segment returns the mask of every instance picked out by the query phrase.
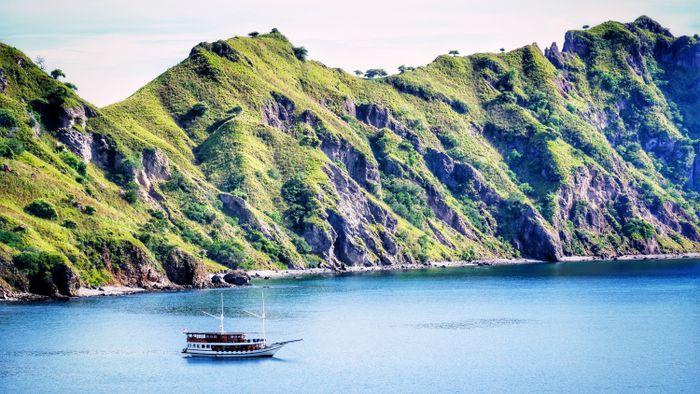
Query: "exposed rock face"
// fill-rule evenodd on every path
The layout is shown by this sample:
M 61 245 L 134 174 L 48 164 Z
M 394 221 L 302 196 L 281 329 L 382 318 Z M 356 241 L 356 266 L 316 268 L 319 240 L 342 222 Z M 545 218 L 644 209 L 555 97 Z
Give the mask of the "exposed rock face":
M 302 235 L 311 248 L 311 252 L 321 257 L 325 260 L 331 261 L 335 259 L 335 254 L 333 249 L 334 243 L 337 238 L 337 234 L 333 228 L 325 223 L 306 223 Z
M 580 57 L 585 58 L 590 52 L 590 42 L 585 38 L 585 33 L 578 31 L 568 31 L 565 35 L 564 46 L 563 44 L 562 52 L 567 52 L 579 55 Z
M 224 275 L 223 280 L 227 283 L 238 286 L 250 285 L 250 277 L 245 271 L 239 270 L 235 270 L 233 271 L 229 271 Z
M 470 164 L 456 161 L 446 154 L 429 148 L 424 158 L 428 167 L 442 183 L 446 184 L 452 191 L 458 194 L 468 192 L 475 196 L 489 205 L 499 202 L 501 198 L 495 190 L 489 186 L 481 173 Z
M 172 287 L 172 283 L 159 272 L 157 268 L 157 264 L 144 250 L 128 241 L 119 241 L 106 245 L 99 251 L 106 267 L 112 274 L 116 283 L 130 287 L 139 287 L 147 289 L 155 289 Z
M 169 280 L 174 283 L 182 286 L 200 288 L 207 287 L 209 283 L 208 276 L 204 264 L 201 260 L 178 248 L 173 248 L 163 263 L 163 267 Z
M 523 255 L 549 261 L 558 261 L 563 255 L 560 240 L 558 236 L 550 227 L 542 216 L 532 207 L 528 205 L 523 205 L 521 215 L 515 218 L 514 222 L 508 225 L 517 230 L 512 236 L 511 240 L 515 247 L 521 251 Z
M 7 88 L 9 86 L 9 82 L 8 82 L 6 77 L 2 68 L 0 68 L 0 92 L 4 92 Z
M 395 217 L 380 206 L 367 198 L 363 193 L 358 184 L 348 177 L 336 166 L 329 165 L 324 168 L 333 185 L 338 198 L 336 209 L 327 211 L 328 221 L 336 235 L 333 245 L 333 256 L 342 263 L 348 265 L 363 265 L 394 264 L 402 260 L 402 256 L 396 254 L 396 243 L 392 235 L 396 228 L 397 222 Z M 372 229 L 372 225 L 380 225 L 388 232 L 381 236 Z M 330 235 L 319 237 L 325 241 L 332 236 L 332 232 Z M 313 236 L 306 240 L 316 243 Z
M 423 148 L 420 139 L 409 129 L 398 121 L 394 119 L 389 109 L 373 104 L 362 104 L 356 106 L 355 113 L 356 118 L 364 123 L 379 129 L 383 128 L 387 128 L 393 131 L 397 134 L 409 140 L 417 151 L 423 153 Z
M 435 214 L 437 218 L 441 220 L 461 234 L 467 236 L 472 239 L 476 239 L 476 237 L 459 213 L 453 208 L 446 203 L 444 198 L 438 190 L 432 184 L 426 184 L 425 189 L 427 193 L 427 202 L 431 209 Z
M 71 268 L 64 264 L 60 264 L 53 269 L 52 276 L 53 281 L 59 294 L 66 296 L 76 296 L 81 283 L 78 275 Z
M 680 37 L 671 44 L 661 44 L 657 49 L 660 59 L 666 63 L 671 63 L 683 68 L 690 69 L 696 69 L 700 68 L 700 42 L 691 43 L 691 37 Z
M 64 143 L 72 152 L 85 161 L 92 161 L 92 153 L 93 137 L 91 133 L 84 133 L 73 128 L 66 128 L 58 131 L 57 135 L 60 141 Z
M 263 108 L 263 119 L 266 124 L 272 127 L 278 128 L 289 133 L 293 120 L 294 122 L 294 113 L 296 106 L 292 100 L 280 93 L 275 92 L 271 92 L 271 98 Z
M 89 109 L 84 106 L 75 106 L 77 107 L 65 108 L 59 117 L 58 124 L 58 128 L 66 129 L 73 128 L 77 126 L 81 128 L 85 128 L 89 110 Z
M 454 192 L 458 194 L 465 193 L 476 197 L 490 206 L 496 213 L 511 210 L 508 202 L 489 186 L 480 173 L 471 165 L 464 163 L 456 162 L 445 153 L 429 149 L 424 157 L 428 168 L 444 183 Z M 539 212 L 529 205 L 522 205 L 505 220 L 513 231 L 506 232 L 511 241 L 525 256 L 547 260 L 557 260 L 563 256 L 559 238 Z M 430 206 L 439 218 L 462 234 L 474 237 L 458 214 L 443 202 L 437 200 Z
M 379 171 L 375 163 L 369 161 L 368 157 L 363 153 L 357 150 L 345 140 L 335 136 L 325 133 L 318 133 L 321 140 L 321 149 L 331 160 L 342 162 L 346 167 L 351 177 L 363 187 L 377 187 L 380 182 L 380 176 Z
M 158 149 L 149 149 L 151 150 L 146 150 L 142 153 L 141 162 L 142 164 L 140 170 L 137 172 L 136 177 L 137 182 L 147 191 L 152 190 L 152 182 L 170 179 L 171 175 L 169 167 L 169 162 L 167 157 L 163 152 Z
M 561 69 L 564 67 L 564 58 L 557 45 L 554 41 L 549 48 L 545 48 L 545 53 L 544 51 L 545 56 L 556 68 Z
M 75 107 L 63 109 L 58 115 L 57 122 L 57 136 L 72 152 L 86 161 L 92 161 L 92 151 L 93 137 L 91 133 L 87 133 L 83 131 L 86 125 L 88 117 L 96 116 L 94 111 L 86 106 L 81 105 Z
M 267 237 L 273 237 L 273 230 L 264 222 L 258 218 L 243 198 L 226 193 L 220 193 L 218 197 L 223 204 L 224 212 L 231 216 L 238 218 L 242 224 L 248 225 L 257 230 L 262 232 Z

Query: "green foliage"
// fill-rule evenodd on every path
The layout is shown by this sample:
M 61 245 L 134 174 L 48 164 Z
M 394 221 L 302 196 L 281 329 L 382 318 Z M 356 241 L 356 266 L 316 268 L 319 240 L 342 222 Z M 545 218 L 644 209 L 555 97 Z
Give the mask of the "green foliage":
M 625 235 L 634 240 L 648 240 L 654 237 L 655 231 L 653 225 L 646 221 L 642 219 L 637 218 L 633 218 L 628 221 L 623 227 L 623 231 Z
M 13 112 L 6 108 L 0 108 L 0 127 L 9 129 L 13 128 L 18 127 L 20 123 L 19 121 Z
M 86 175 L 87 167 L 86 163 L 80 159 L 70 152 L 66 151 L 61 154 L 62 160 L 69 166 L 75 170 L 81 175 L 84 176 Z
M 123 193 L 123 197 L 127 202 L 131 204 L 135 204 L 138 200 L 138 190 L 139 188 L 137 183 L 133 182 L 129 182 L 126 187 Z
M 64 72 L 60 69 L 55 69 L 50 72 L 50 76 L 55 79 L 58 79 L 62 77 L 65 78 L 65 76 Z
M 383 69 L 369 69 L 364 73 L 365 77 L 369 79 L 373 79 L 379 77 L 384 77 L 388 75 L 388 73 Z
M 228 267 L 237 268 L 249 258 L 242 243 L 236 240 L 220 239 L 213 242 L 207 246 L 207 256 L 213 260 L 218 262 Z
M 86 205 L 83 211 L 85 214 L 90 215 L 94 215 L 95 212 L 96 214 L 96 209 L 92 206 L 90 205 Z
M 23 246 L 22 235 L 14 231 L 8 231 L 0 228 L 0 242 L 14 248 L 19 248 Z
M 215 214 L 210 208 L 203 204 L 199 203 L 195 201 L 192 201 L 183 206 L 182 209 L 183 212 L 189 219 L 199 223 L 206 224 L 211 223 L 215 218 Z
M 428 207 L 424 190 L 412 182 L 401 178 L 390 177 L 381 183 L 386 193 L 384 199 L 395 212 L 417 227 L 423 228 L 427 219 L 433 216 L 432 210 Z
M 16 138 L 0 138 L 0 156 L 8 158 L 14 158 L 21 155 L 25 151 L 25 147 L 24 143 L 20 140 Z
M 296 58 L 301 61 L 305 61 L 308 54 L 308 51 L 303 46 L 301 47 L 295 47 L 293 48 L 293 52 Z
M 76 229 L 78 226 L 76 222 L 71 220 L 65 220 L 62 224 L 62 226 L 68 229 Z
M 58 265 L 62 264 L 62 259 L 58 254 L 42 251 L 26 251 L 13 256 L 13 263 L 17 268 L 28 276 L 41 275 L 48 274 L 50 279 L 50 272 Z
M 25 207 L 26 212 L 40 218 L 51 220 L 55 219 L 59 216 L 54 206 L 50 203 L 41 199 L 39 199 L 32 202 Z
M 196 103 L 191 109 L 191 111 L 194 116 L 200 116 L 206 113 L 209 109 L 208 105 L 205 103 L 199 102 L 201 103 Z
M 281 190 L 282 196 L 287 204 L 287 209 L 285 212 L 285 217 L 290 224 L 290 227 L 296 231 L 302 231 L 305 223 L 313 217 L 318 215 L 321 208 L 321 203 L 317 200 L 314 188 L 301 176 L 296 176 L 284 183 Z

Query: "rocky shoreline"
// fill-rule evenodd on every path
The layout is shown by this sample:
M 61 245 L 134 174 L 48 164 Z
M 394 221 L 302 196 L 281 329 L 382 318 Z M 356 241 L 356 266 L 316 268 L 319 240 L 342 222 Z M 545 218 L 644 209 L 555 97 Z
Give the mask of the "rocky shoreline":
M 596 261 L 610 261 L 621 260 L 625 261 L 646 260 L 670 260 L 694 258 L 700 258 L 700 253 L 685 253 L 683 254 L 626 255 L 610 258 L 606 258 L 595 256 L 567 256 L 556 262 L 533 259 L 485 259 L 466 261 L 431 261 L 424 264 L 407 264 L 392 266 L 358 266 L 344 267 L 345 269 L 316 268 L 304 269 L 270 270 L 250 270 L 246 272 L 253 278 L 258 279 L 299 278 L 303 276 L 325 275 L 329 276 L 350 273 L 417 270 L 424 269 L 487 266 L 508 265 L 562 263 Z
M 339 269 L 321 268 L 274 270 L 242 270 L 212 273 L 208 275 L 211 285 L 196 288 L 203 289 L 249 286 L 252 279 L 269 280 L 287 278 L 297 279 L 310 276 L 330 276 L 351 273 L 384 272 L 429 269 L 508 265 L 535 264 L 547 264 L 597 261 L 617 261 L 679 260 L 695 258 L 700 259 L 700 253 L 684 253 L 682 254 L 624 255 L 611 258 L 606 258 L 594 256 L 567 256 L 556 262 L 533 259 L 485 259 L 466 261 L 430 261 L 424 264 L 407 264 L 387 266 L 350 266 Z M 181 291 L 194 289 L 194 287 L 178 287 L 149 288 L 110 285 L 98 287 L 80 287 L 75 297 L 65 297 L 65 300 L 77 298 L 103 296 L 116 296 L 159 291 Z M 49 300 L 54 298 L 30 293 L 4 294 L 0 302 L 27 302 Z

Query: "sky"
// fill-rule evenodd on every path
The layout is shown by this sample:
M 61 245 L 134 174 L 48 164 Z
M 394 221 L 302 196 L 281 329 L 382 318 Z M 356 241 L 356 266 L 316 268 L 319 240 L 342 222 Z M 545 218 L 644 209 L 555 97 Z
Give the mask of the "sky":
M 44 58 L 48 69 L 61 68 L 69 80 L 77 85 L 81 96 L 99 106 L 104 106 L 124 99 L 168 68 L 183 60 L 196 43 L 243 35 L 252 31 L 267 32 L 275 26 L 296 45 L 307 47 L 311 59 L 350 71 L 379 67 L 393 73 L 399 65 L 423 65 L 454 48 L 464 54 L 512 49 L 536 42 L 542 49 L 555 41 L 561 45 L 565 31 L 610 20 L 629 22 L 641 15 L 648 15 L 670 29 L 674 35 L 700 33 L 700 0 L 587 0 L 583 1 L 563 0 L 526 1 L 522 0 L 466 0 L 398 1 L 360 0 L 349 1 L 315 0 L 280 1 L 266 0 L 61 0 L 0 0 L 0 41 L 18 48 L 34 59 L 39 56 Z

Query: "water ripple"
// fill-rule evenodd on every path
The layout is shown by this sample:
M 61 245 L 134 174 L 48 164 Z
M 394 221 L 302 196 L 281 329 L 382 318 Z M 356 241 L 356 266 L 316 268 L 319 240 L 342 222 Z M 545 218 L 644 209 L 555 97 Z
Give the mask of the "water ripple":
M 481 328 L 490 328 L 523 324 L 528 322 L 528 320 L 508 318 L 488 318 L 486 319 L 472 319 L 457 321 L 438 322 L 428 323 L 422 323 L 413 325 L 413 327 L 424 329 L 464 330 L 467 330 Z

